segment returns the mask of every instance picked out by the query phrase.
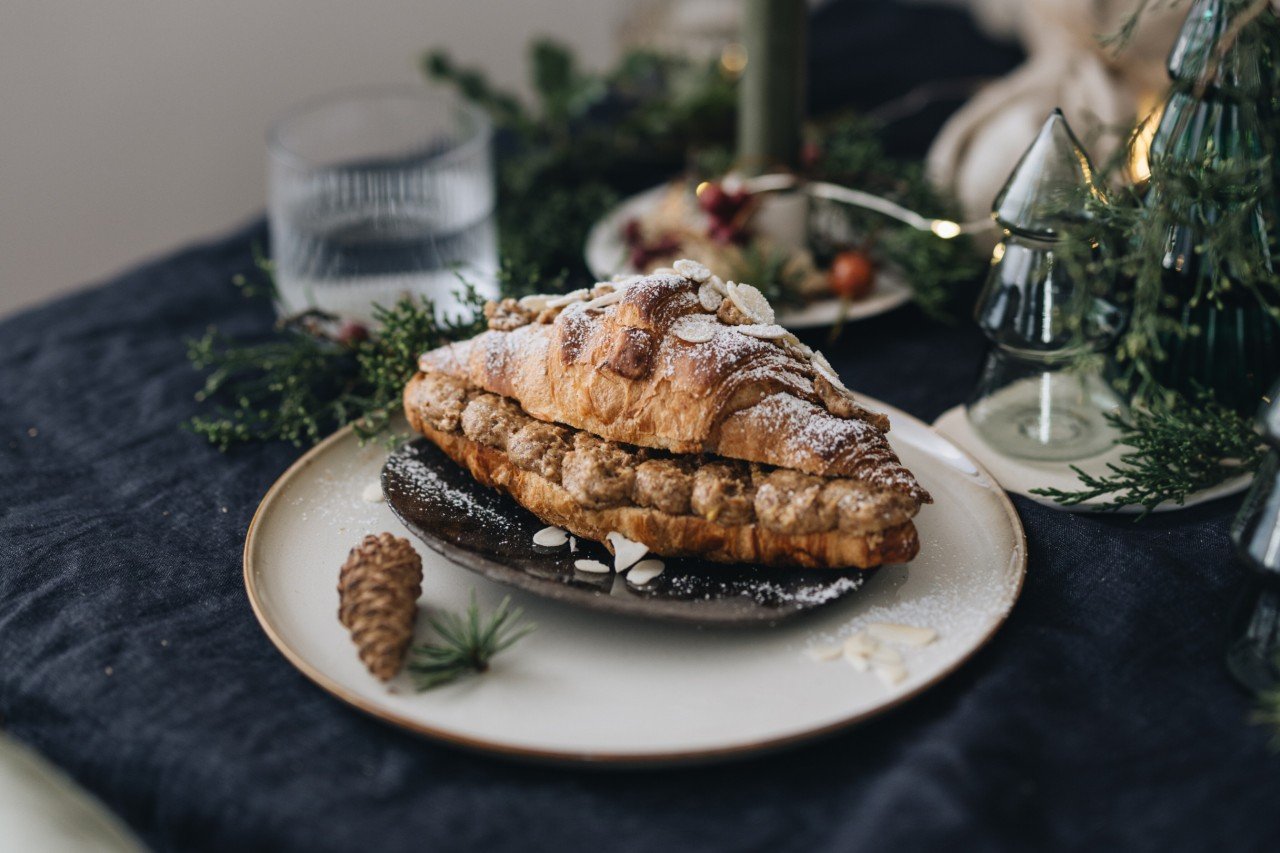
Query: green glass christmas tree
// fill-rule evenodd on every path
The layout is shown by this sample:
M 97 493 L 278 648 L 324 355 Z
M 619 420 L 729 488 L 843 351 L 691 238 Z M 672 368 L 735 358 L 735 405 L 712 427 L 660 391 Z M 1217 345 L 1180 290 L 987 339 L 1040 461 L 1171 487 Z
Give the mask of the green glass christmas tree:
M 1265 128 L 1275 126 L 1274 105 L 1276 78 L 1269 35 L 1275 33 L 1273 12 L 1250 16 L 1250 0 L 1194 0 L 1167 64 L 1173 85 L 1150 148 L 1151 177 L 1136 230 L 1133 324 L 1120 350 L 1132 360 L 1141 382 L 1152 382 L 1188 394 L 1198 386 L 1210 390 L 1219 401 L 1243 413 L 1252 412 L 1280 371 L 1280 289 L 1273 264 L 1275 244 L 1275 186 L 1268 159 L 1273 143 Z

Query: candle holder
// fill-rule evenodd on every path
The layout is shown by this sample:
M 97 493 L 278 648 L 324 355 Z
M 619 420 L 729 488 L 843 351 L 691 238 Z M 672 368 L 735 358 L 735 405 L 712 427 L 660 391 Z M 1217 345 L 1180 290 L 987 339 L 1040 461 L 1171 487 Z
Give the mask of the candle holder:
M 1265 400 L 1259 418 L 1265 441 L 1272 447 L 1236 517 L 1231 533 L 1239 558 L 1252 574 L 1232 622 L 1227 657 L 1228 668 L 1237 681 L 1257 694 L 1280 686 L 1280 383 L 1276 383 Z
M 1014 457 L 1045 461 L 1077 460 L 1098 454 L 1112 446 L 1116 434 L 1103 415 L 1123 405 L 1105 377 L 1107 362 L 1103 353 L 1116 338 L 1120 313 L 1110 304 L 1096 297 L 1059 254 L 1064 227 L 1087 218 L 1086 202 L 1096 192 L 1090 161 L 1059 110 L 1054 110 L 994 201 L 993 216 L 1005 235 L 993 252 L 992 268 L 976 309 L 976 320 L 992 345 L 965 411 L 976 433 L 999 453 Z

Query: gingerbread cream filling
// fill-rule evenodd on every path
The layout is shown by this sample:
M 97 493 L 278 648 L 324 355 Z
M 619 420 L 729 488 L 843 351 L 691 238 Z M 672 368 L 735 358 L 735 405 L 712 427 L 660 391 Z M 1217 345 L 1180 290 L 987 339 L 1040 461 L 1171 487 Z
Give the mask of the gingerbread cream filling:
M 838 530 L 859 535 L 899 526 L 916 513 L 918 504 L 906 495 L 846 478 L 825 478 L 792 470 L 708 455 L 679 455 L 607 441 L 581 430 L 538 420 L 525 413 L 515 401 L 480 389 L 452 376 L 427 372 L 415 401 L 422 418 L 437 431 L 457 434 L 506 454 L 513 464 L 562 487 L 578 504 L 589 509 L 634 506 L 652 508 L 671 515 L 695 515 L 720 525 L 758 525 L 781 534 L 805 534 Z

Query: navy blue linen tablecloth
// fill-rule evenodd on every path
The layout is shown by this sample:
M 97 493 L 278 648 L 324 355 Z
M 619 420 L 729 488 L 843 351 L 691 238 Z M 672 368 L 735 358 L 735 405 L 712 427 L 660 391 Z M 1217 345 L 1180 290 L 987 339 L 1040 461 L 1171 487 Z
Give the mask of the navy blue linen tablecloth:
M 621 772 L 533 766 L 467 753 L 408 735 L 350 709 L 309 683 L 275 651 L 254 620 L 240 582 L 242 538 L 260 496 L 300 451 L 283 445 L 248 447 L 224 456 L 177 427 L 194 412 L 198 378 L 185 362 L 183 341 L 215 323 L 231 334 L 265 334 L 271 312 L 235 294 L 229 279 L 250 268 L 250 243 L 266 236 L 259 224 L 225 239 L 168 257 L 103 286 L 0 322 L 0 725 L 59 764 L 121 814 L 150 843 L 160 849 L 794 850 L 1009 849 L 1280 850 L 1280 815 L 1275 807 L 1280 761 L 1221 665 L 1224 625 L 1243 572 L 1232 560 L 1226 529 L 1236 502 L 1228 500 L 1134 524 L 1128 519 L 1064 514 L 1017 499 L 1029 539 L 1030 569 L 1022 598 L 1004 629 L 962 670 L 909 704 L 858 728 L 814 744 L 721 766 Z M 848 328 L 832 360 L 851 385 L 928 420 L 963 399 L 979 362 L 983 341 L 969 325 L 940 326 L 908 308 Z

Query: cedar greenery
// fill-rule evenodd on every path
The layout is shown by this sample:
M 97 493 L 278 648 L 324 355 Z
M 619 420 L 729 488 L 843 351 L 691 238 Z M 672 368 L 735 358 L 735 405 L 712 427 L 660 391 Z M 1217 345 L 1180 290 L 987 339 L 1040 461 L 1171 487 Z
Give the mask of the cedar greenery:
M 1231 300 L 1247 302 L 1274 318 L 1280 318 L 1280 280 L 1272 270 L 1276 247 L 1259 236 L 1278 227 L 1266 203 L 1273 190 L 1272 153 L 1264 150 L 1256 156 L 1228 156 L 1211 141 L 1197 157 L 1179 149 L 1151 159 L 1149 180 L 1137 186 L 1118 177 L 1127 162 L 1127 149 L 1119 151 L 1102 170 L 1114 188 L 1106 196 L 1089 199 L 1087 220 L 1067 232 L 1060 253 L 1077 278 L 1094 283 L 1099 297 L 1117 300 L 1127 311 L 1129 320 L 1115 348 L 1120 390 L 1137 400 L 1132 417 L 1114 420 L 1123 433 L 1120 443 L 1131 448 L 1108 476 L 1090 477 L 1077 469 L 1083 487 L 1078 491 L 1036 490 L 1067 506 L 1107 495 L 1114 496 L 1104 507 L 1141 506 L 1147 511 L 1163 501 L 1182 502 L 1189 493 L 1255 470 L 1262 457 L 1250 416 L 1257 401 L 1237 399 L 1191 384 L 1175 393 L 1163 383 L 1170 381 L 1170 349 L 1187 336 L 1204 333 L 1197 326 L 1186 327 L 1179 310 L 1203 304 L 1220 307 Z M 1270 96 L 1280 96 L 1280 78 L 1274 60 L 1280 23 L 1263 0 L 1229 0 L 1224 6 L 1235 22 L 1205 59 L 1198 77 L 1181 72 L 1172 83 L 1171 97 L 1238 97 L 1238 93 L 1208 91 L 1223 62 L 1263 68 Z M 1173 234 L 1180 229 L 1197 237 L 1185 262 L 1213 272 L 1196 278 L 1193 293 L 1171 293 L 1165 267 Z M 1121 46 L 1129 40 L 1148 2 L 1143 3 L 1110 42 Z M 1262 135 L 1275 147 L 1274 133 Z M 1258 211 L 1266 211 L 1265 230 Z
M 453 682 L 466 675 L 486 672 L 493 657 L 532 632 L 536 626 L 521 622 L 522 609 L 511 607 L 509 598 L 505 598 L 487 619 L 481 617 L 473 592 L 465 615 L 445 613 L 429 619 L 429 623 L 439 636 L 440 642 L 424 644 L 414 647 L 407 667 L 419 690 L 427 690 Z
M 203 337 L 188 342 L 188 358 L 196 369 L 209 371 L 196 400 L 210 405 L 211 412 L 193 417 L 186 426 L 222 451 L 240 443 L 281 440 L 300 446 L 315 443 L 335 428 L 351 423 L 364 441 L 382 432 L 399 406 L 404 385 L 416 369 L 417 356 L 426 349 L 477 333 L 482 325 L 478 309 L 482 302 L 472 287 L 462 283 L 463 300 L 477 310 L 470 320 L 437 323 L 430 301 L 406 297 L 389 308 L 375 307 L 374 315 L 381 331 L 375 336 L 342 336 L 333 316 L 314 311 L 283 321 L 271 339 L 254 343 L 230 339 L 211 327 Z M 263 276 L 256 280 L 238 276 L 236 283 L 246 295 L 260 296 L 272 293 L 270 262 L 257 261 Z
M 1280 752 L 1280 688 L 1275 688 L 1262 694 L 1259 698 L 1258 705 L 1253 715 L 1253 719 L 1255 723 L 1268 726 L 1273 730 L 1271 745 L 1275 751 Z
M 1114 510 L 1129 506 L 1142 507 L 1141 519 L 1159 504 L 1168 501 L 1180 504 L 1193 493 L 1258 469 L 1266 449 L 1250 422 L 1232 409 L 1217 402 L 1209 392 L 1201 390 L 1191 401 L 1170 392 L 1152 398 L 1145 407 L 1132 410 L 1128 416 L 1106 415 L 1120 433 L 1117 443 L 1129 448 L 1117 464 L 1108 464 L 1109 474 L 1095 477 L 1072 465 L 1083 487 L 1072 492 L 1049 488 L 1033 489 L 1034 494 L 1046 496 L 1067 507 L 1108 495 L 1111 499 L 1097 509 Z

